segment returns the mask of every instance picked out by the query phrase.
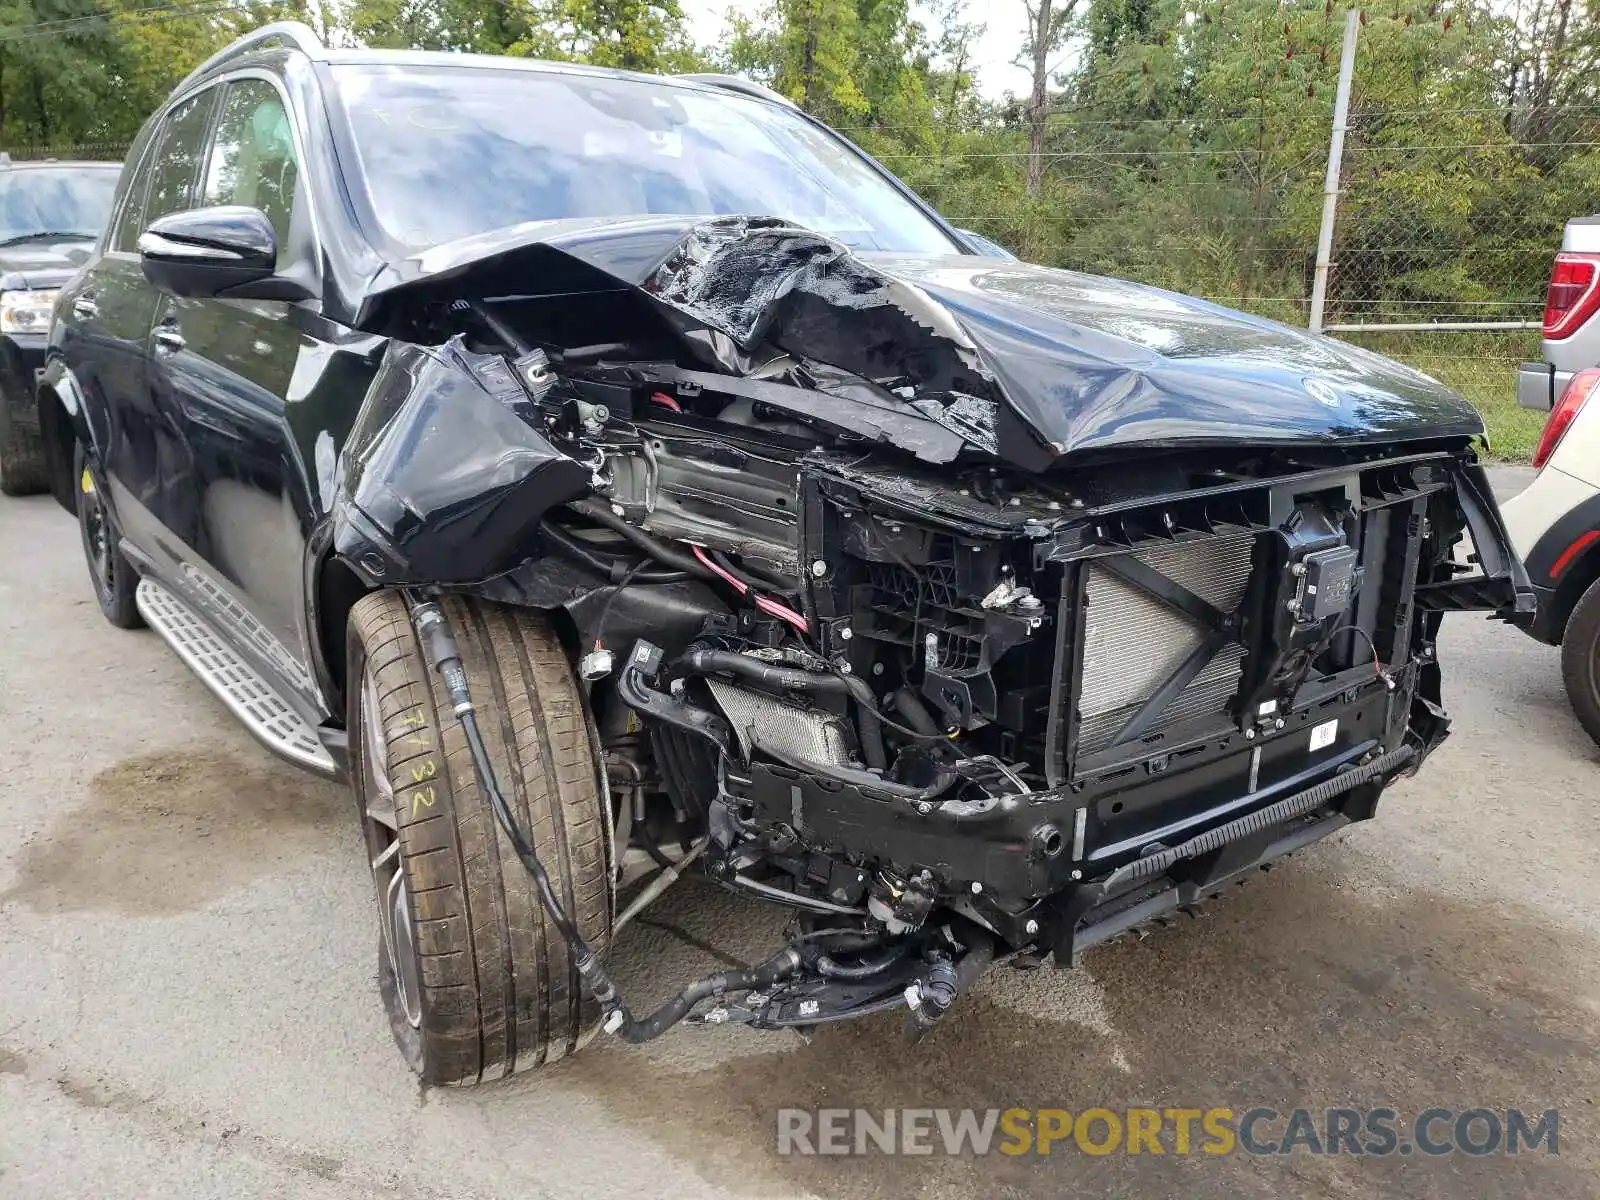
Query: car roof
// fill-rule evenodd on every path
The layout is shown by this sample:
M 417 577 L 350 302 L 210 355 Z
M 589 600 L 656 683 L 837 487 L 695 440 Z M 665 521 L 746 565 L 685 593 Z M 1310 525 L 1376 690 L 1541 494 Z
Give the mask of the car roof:
M 433 69 L 471 69 L 628 80 L 651 85 L 723 96 L 733 93 L 765 103 L 790 107 L 780 95 L 765 95 L 751 85 L 734 88 L 705 77 L 681 76 L 647 73 L 575 63 L 486 54 L 394 49 L 330 49 L 321 60 L 331 65 L 355 65 L 417 67 Z
M 757 83 L 738 77 L 714 74 L 667 75 L 638 72 L 575 63 L 485 54 L 377 48 L 326 47 L 302 22 L 273 22 L 241 37 L 200 64 L 176 87 L 174 95 L 188 91 L 190 86 L 258 59 L 298 52 L 324 64 L 387 66 L 439 69 L 468 69 L 522 72 L 536 74 L 623 79 L 651 85 L 726 97 L 731 93 L 778 107 L 794 109 L 793 101 Z

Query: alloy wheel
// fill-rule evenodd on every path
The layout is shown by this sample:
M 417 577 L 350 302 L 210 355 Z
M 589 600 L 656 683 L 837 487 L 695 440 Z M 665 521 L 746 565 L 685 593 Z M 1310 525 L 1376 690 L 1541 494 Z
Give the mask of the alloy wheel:
M 361 681 L 362 768 L 359 773 L 359 802 L 371 870 L 378 903 L 383 951 L 394 987 L 400 1014 L 413 1029 L 421 1028 L 422 1002 L 408 891 L 401 856 L 402 848 L 393 786 L 387 768 L 387 746 L 375 679 L 366 671 Z
M 106 596 L 114 595 L 116 569 L 112 538 L 107 514 L 97 483 L 89 467 L 85 465 L 80 473 L 79 484 L 78 509 L 89 566 L 96 587 Z

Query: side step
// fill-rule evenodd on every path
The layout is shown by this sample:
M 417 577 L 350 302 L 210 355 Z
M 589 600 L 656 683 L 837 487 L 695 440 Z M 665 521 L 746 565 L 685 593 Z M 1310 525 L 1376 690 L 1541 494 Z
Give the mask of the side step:
M 266 747 L 296 765 L 328 777 L 336 776 L 338 768 L 313 729 L 250 664 L 223 641 L 202 618 L 173 593 L 147 577 L 140 580 L 136 593 L 137 608 L 149 626 L 162 636 L 180 658 Z

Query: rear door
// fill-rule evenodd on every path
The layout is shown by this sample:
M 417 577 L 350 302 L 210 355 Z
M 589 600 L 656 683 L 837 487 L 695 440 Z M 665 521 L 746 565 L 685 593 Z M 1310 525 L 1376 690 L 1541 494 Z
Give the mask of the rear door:
M 170 417 L 151 403 L 147 355 L 148 335 L 159 296 L 141 272 L 136 239 L 152 218 L 188 205 L 219 92 L 210 87 L 176 104 L 143 144 L 138 162 L 129 161 L 130 177 L 107 236 L 105 251 L 61 300 L 68 319 L 61 340 L 62 354 L 86 395 L 93 434 L 123 534 L 163 569 L 171 568 L 175 541 L 194 535 L 192 472 L 185 439 Z
M 150 329 L 150 385 L 156 406 L 174 412 L 186 431 L 197 510 L 184 572 L 189 594 L 237 644 L 309 701 L 313 685 L 304 670 L 300 631 L 302 539 L 299 519 L 285 492 L 289 466 L 284 403 L 301 349 L 313 345 L 296 306 L 283 301 L 161 296 Z M 197 189 L 196 206 L 243 205 L 261 210 L 275 226 L 281 272 L 315 242 L 301 235 L 308 217 L 288 102 L 271 78 L 252 74 L 226 82 L 211 144 Z

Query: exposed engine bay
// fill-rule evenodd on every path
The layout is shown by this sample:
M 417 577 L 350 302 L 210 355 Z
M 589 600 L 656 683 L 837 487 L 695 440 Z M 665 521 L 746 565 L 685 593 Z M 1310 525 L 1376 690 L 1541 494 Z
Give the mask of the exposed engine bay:
M 926 1028 L 992 958 L 1023 955 L 1071 966 L 1083 949 L 1196 905 L 1275 859 L 1372 813 L 1386 784 L 1415 768 L 1447 734 L 1434 641 L 1445 610 L 1525 611 L 1523 592 L 1468 431 L 1399 423 L 1360 435 L 1259 438 L 1217 416 L 1168 421 L 1164 438 L 1054 436 L 996 356 L 947 305 L 811 235 L 749 222 L 707 222 L 641 277 L 600 285 L 593 262 L 572 258 L 542 295 L 475 276 L 396 304 L 384 320 L 397 332 L 344 452 L 335 548 L 371 585 L 463 591 L 563 614 L 573 660 L 587 687 L 618 841 L 670 871 L 692 859 L 723 886 L 794 910 L 792 957 L 717 997 L 716 1018 L 771 1028 L 805 1026 L 906 1004 Z

